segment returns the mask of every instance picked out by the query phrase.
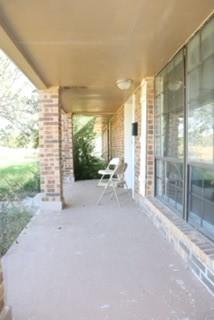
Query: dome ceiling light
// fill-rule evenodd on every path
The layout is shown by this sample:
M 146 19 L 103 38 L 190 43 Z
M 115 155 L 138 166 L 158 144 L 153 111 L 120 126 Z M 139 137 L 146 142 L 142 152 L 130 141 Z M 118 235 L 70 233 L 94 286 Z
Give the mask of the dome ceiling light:
M 116 83 L 117 87 L 121 90 L 126 90 L 130 89 L 133 83 L 133 80 L 129 79 L 120 79 L 116 81 Z

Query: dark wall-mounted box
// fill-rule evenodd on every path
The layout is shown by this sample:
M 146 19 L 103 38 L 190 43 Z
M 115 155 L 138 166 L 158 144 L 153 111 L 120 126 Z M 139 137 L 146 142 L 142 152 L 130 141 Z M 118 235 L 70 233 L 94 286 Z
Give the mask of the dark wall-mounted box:
M 138 134 L 138 124 L 139 123 L 135 122 L 133 123 L 132 124 L 132 136 L 137 136 Z

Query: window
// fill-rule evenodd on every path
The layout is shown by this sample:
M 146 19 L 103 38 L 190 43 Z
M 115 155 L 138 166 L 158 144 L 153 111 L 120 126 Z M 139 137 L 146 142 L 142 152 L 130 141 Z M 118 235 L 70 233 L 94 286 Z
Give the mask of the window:
M 189 222 L 194 225 L 203 232 L 214 239 L 214 177 L 214 170 L 212 169 L 205 168 L 195 165 L 197 166 L 191 166 L 190 170 L 189 187 Z
M 164 69 L 159 74 L 156 78 L 155 89 L 155 132 L 156 196 L 175 211 L 188 220 L 189 222 L 208 236 L 214 239 L 214 17 L 212 17 L 194 37 L 190 41 L 184 49 L 180 51 Z M 184 185 L 184 176 L 188 178 L 188 185 Z M 184 203 L 184 198 L 188 200 Z
M 187 137 L 188 143 L 188 152 L 189 184 L 188 196 L 189 200 L 188 213 L 188 221 L 207 235 L 214 238 L 214 19 L 211 19 L 204 27 L 190 42 L 187 46 L 187 98 L 188 120 L 188 133 Z
M 156 186 L 157 196 L 182 215 L 183 182 L 183 168 L 184 146 L 184 62 L 183 51 L 181 51 L 156 78 L 156 94 L 155 117 L 155 142 L 156 164 Z

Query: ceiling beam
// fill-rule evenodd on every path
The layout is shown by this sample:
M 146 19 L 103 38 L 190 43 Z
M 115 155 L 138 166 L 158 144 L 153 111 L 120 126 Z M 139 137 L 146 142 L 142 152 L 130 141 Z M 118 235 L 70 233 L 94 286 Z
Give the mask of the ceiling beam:
M 38 74 L 30 64 L 25 57 L 17 47 L 3 27 L 0 24 L 0 47 L 4 52 L 17 66 L 29 79 L 38 89 L 45 89 L 48 87 L 47 86 Z

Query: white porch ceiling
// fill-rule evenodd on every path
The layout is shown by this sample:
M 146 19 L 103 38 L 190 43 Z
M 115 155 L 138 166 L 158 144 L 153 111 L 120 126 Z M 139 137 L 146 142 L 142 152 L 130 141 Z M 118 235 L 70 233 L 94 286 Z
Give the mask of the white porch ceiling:
M 38 87 L 49 86 L 60 86 L 67 87 L 63 94 L 63 105 L 65 110 L 80 113 L 91 113 L 108 114 L 114 112 L 127 98 L 130 93 L 143 77 L 150 76 L 159 71 L 173 54 L 195 30 L 214 9 L 214 0 L 110 0 L 106 1 L 98 0 L 38 0 L 34 1 L 24 0 L 14 1 L 0 0 L 0 22 L 7 35 L 12 41 L 14 48 L 9 47 L 8 43 L 0 37 L 0 46 L 5 51 Z M 130 78 L 134 80 L 134 87 L 128 92 L 124 93 L 115 86 L 115 81 L 121 78 Z M 20 58 L 20 52 L 25 59 Z

